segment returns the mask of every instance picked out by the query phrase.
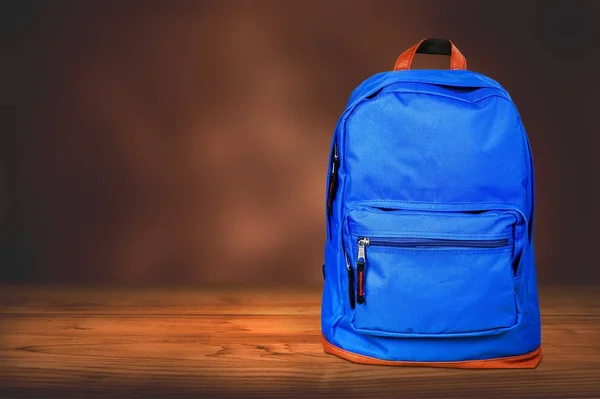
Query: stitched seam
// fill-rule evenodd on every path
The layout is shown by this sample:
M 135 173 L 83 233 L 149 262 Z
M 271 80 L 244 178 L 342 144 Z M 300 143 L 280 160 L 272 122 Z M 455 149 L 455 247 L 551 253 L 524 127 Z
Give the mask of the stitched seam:
M 457 97 L 444 94 L 425 91 L 420 91 L 408 89 L 397 89 L 389 91 L 382 91 L 375 97 L 370 100 L 377 100 L 383 97 L 384 95 L 389 94 L 401 93 L 414 94 L 428 95 L 450 99 L 465 103 L 476 104 L 484 100 L 488 99 L 492 97 L 497 97 L 502 99 L 506 99 L 510 103 L 503 94 L 495 93 L 491 93 L 472 101 Z M 491 88 L 495 91 L 496 89 Z
M 512 247 L 490 248 L 480 248 L 476 249 L 472 248 L 465 248 L 461 249 L 453 248 L 444 249 L 420 248 L 412 248 L 396 247 L 388 246 L 390 247 L 378 246 L 370 246 L 369 249 L 371 252 L 384 253 L 410 252 L 417 251 L 426 252 L 427 254 L 440 253 L 444 253 L 453 252 L 463 254 L 466 252 L 471 252 L 481 254 L 481 252 L 487 252 L 512 253 Z
M 512 214 L 511 211 L 503 211 L 497 215 L 492 215 L 488 213 L 479 214 L 475 214 L 471 215 L 462 213 L 460 214 L 447 213 L 439 212 L 435 217 L 446 218 L 477 218 L 477 220 L 482 220 L 486 219 L 495 220 L 503 216 L 507 213 Z M 406 216 L 430 216 L 431 211 L 407 210 L 406 215 L 398 213 L 399 215 Z M 365 210 L 361 209 L 355 209 L 358 211 L 363 212 L 367 211 L 373 213 L 388 215 L 389 213 L 395 211 L 387 211 L 376 208 L 374 211 L 372 207 Z M 378 201 L 376 200 L 368 200 L 371 201 Z M 494 209 L 489 211 L 495 211 Z
M 365 204 L 371 204 L 383 202 L 387 203 L 408 204 L 433 205 L 491 205 L 506 206 L 510 206 L 514 207 L 518 209 L 516 205 L 511 203 L 495 202 L 479 202 L 475 201 L 469 202 L 435 202 L 413 201 L 396 200 L 380 199 L 375 200 L 367 200 L 357 201 L 353 203 L 354 205 Z
M 533 351 L 522 355 L 517 355 L 505 357 L 486 359 L 474 360 L 452 361 L 447 362 L 441 361 L 417 362 L 419 361 L 399 361 L 380 359 L 365 355 L 355 353 L 344 349 L 332 344 L 322 335 L 321 336 L 323 341 L 335 351 L 339 351 L 350 356 L 356 356 L 356 357 L 377 362 L 382 362 L 391 364 L 398 363 L 424 363 L 445 365 L 477 363 L 481 362 L 483 363 L 487 362 L 521 360 L 530 360 L 537 356 L 537 353 L 541 351 L 541 345 Z
M 437 236 L 444 237 L 451 237 L 455 236 L 460 237 L 471 237 L 475 238 L 480 236 L 487 237 L 496 237 L 499 239 L 511 238 L 511 236 L 502 236 L 497 234 L 491 233 L 459 233 L 443 232 L 424 230 L 419 231 L 399 230 L 392 230 L 369 229 L 365 230 L 356 230 L 353 235 L 367 235 L 375 233 L 375 234 L 379 233 L 384 234 L 388 233 L 392 234 L 397 233 L 403 233 L 408 234 L 415 235 L 421 238 L 437 238 Z M 431 234 L 435 234 L 435 237 L 427 237 Z M 379 237 L 385 237 L 384 235 Z
M 370 333 L 383 333 L 383 336 L 396 337 L 412 337 L 417 338 L 424 337 L 422 338 L 433 337 L 445 338 L 458 337 L 468 337 L 481 336 L 495 334 L 516 328 L 518 324 L 516 324 L 509 326 L 503 326 L 485 330 L 470 331 L 449 333 L 410 333 L 392 332 L 378 329 L 360 328 L 355 327 L 355 330 L 359 332 Z

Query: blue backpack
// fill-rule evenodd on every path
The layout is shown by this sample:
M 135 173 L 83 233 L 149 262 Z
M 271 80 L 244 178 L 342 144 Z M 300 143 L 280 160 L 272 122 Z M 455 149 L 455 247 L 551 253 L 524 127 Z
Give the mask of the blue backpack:
M 540 320 L 533 243 L 534 182 L 531 150 L 519 114 L 508 93 L 494 80 L 466 69 L 466 60 L 450 40 L 425 39 L 400 55 L 393 71 L 373 75 L 354 90 L 334 132 L 327 182 L 324 287 L 322 302 L 322 343 L 325 351 L 354 362 L 384 365 L 417 365 L 466 368 L 535 368 L 541 360 Z M 410 70 L 415 53 L 450 55 L 450 70 Z

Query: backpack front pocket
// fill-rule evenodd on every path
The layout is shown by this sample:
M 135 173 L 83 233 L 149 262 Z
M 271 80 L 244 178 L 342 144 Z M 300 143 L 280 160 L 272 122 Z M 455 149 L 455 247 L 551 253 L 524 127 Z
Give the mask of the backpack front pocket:
M 351 322 L 355 330 L 368 334 L 387 336 L 464 336 L 498 333 L 515 327 L 520 320 L 520 311 L 514 288 L 514 264 L 518 256 L 521 225 L 519 214 L 511 211 L 490 211 L 477 213 L 394 211 L 369 208 L 349 211 L 345 228 L 345 246 L 356 267 L 356 305 L 351 317 Z

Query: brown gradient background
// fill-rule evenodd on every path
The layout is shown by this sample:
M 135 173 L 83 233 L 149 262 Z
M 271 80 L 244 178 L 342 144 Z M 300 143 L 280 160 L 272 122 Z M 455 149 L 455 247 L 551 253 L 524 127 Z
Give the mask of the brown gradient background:
M 600 60 L 599 1 L 238 1 L 3 1 L 2 6 L 2 102 L 6 114 L 0 132 L 0 277 L 2 281 L 110 284 L 316 284 L 320 283 L 325 224 L 324 211 L 325 179 L 331 133 L 352 89 L 371 74 L 391 68 L 398 54 L 424 36 L 453 38 L 467 58 L 471 69 L 495 78 L 508 89 L 521 112 L 533 148 L 537 190 L 536 247 L 539 279 L 545 283 L 600 282 L 600 175 Z M 447 58 L 420 56 L 420 67 L 446 67 Z

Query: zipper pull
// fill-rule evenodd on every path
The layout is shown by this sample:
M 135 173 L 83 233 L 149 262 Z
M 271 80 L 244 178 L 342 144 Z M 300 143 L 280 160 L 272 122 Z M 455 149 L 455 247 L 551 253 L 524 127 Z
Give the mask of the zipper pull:
M 365 248 L 370 242 L 368 238 L 365 237 L 358 240 L 357 270 L 357 303 L 361 304 L 365 303 L 365 295 L 364 291 L 365 283 L 365 272 L 366 256 L 366 252 Z
M 327 200 L 327 212 L 328 216 L 331 216 L 333 211 L 333 201 L 336 193 L 337 185 L 337 176 L 339 164 L 338 143 L 337 145 L 337 141 L 334 145 L 333 152 L 331 170 L 329 180 L 329 184 Z

